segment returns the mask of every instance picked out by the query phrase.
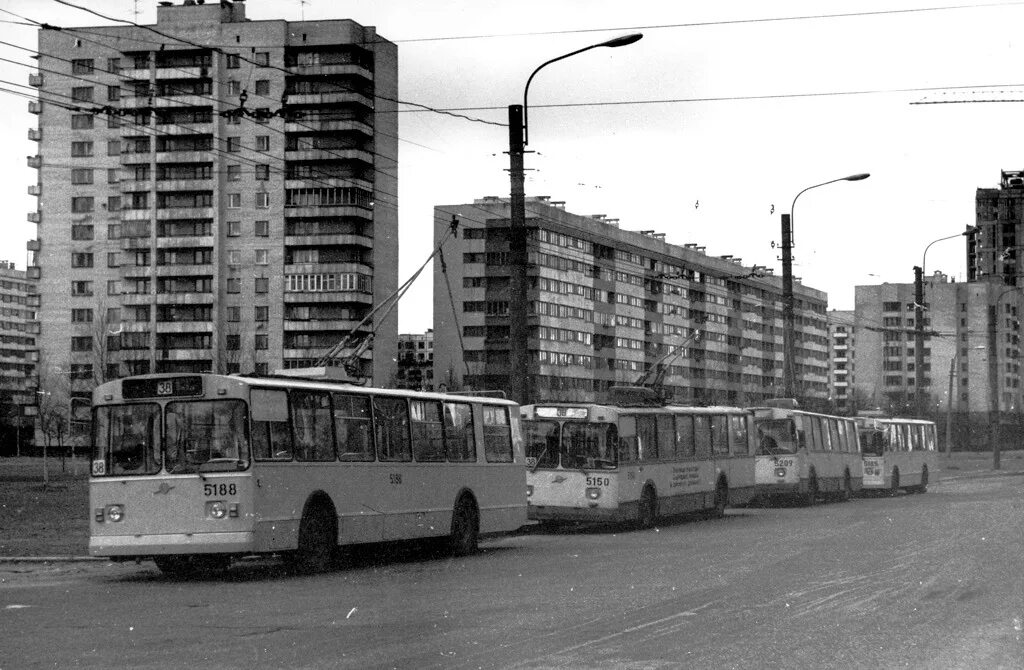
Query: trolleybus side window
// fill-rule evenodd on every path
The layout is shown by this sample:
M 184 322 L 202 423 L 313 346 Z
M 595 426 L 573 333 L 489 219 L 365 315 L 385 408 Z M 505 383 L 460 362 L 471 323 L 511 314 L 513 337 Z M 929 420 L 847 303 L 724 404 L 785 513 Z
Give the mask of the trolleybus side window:
M 374 452 L 372 422 L 369 396 L 353 394 L 333 393 L 333 399 L 335 428 L 340 459 L 344 461 L 374 461 Z
M 711 440 L 711 430 L 710 417 L 705 415 L 696 415 L 694 418 L 694 432 L 695 456 L 699 459 L 706 459 L 710 458 L 712 445 Z
M 293 391 L 291 395 L 295 440 L 295 460 L 308 461 L 327 461 L 336 459 L 334 447 L 333 420 L 329 394 L 325 392 L 303 391 Z
M 376 444 L 379 461 L 407 461 L 411 460 L 408 404 L 404 398 L 381 396 L 373 396 L 373 414 L 376 438 Z
M 566 468 L 605 468 L 610 469 L 615 467 L 615 450 L 617 446 L 617 432 L 613 425 L 605 423 L 566 422 L 562 428 L 562 466 Z
M 159 429 L 160 407 L 156 404 L 141 404 L 105 406 L 97 408 L 94 426 L 94 436 L 93 475 L 132 475 L 155 474 L 161 467 Z
M 810 427 L 810 442 L 807 446 L 809 451 L 816 451 L 823 450 L 824 445 L 821 428 L 821 422 L 820 417 L 809 416 L 811 417 L 805 417 L 805 421 Z
M 670 459 L 674 457 L 675 451 L 675 431 L 672 415 L 657 415 L 657 434 L 659 442 L 659 453 L 662 459 Z
M 416 461 L 438 462 L 445 459 L 441 405 L 439 401 L 413 400 L 410 403 L 413 447 L 413 455 Z
M 445 442 L 448 460 L 458 462 L 473 462 L 477 461 L 475 436 L 472 415 L 472 409 L 470 405 L 464 403 L 444 402 Z
M 676 445 L 676 457 L 691 458 L 694 456 L 693 416 L 689 415 L 675 415 Z
M 288 421 L 288 403 L 287 394 L 284 390 L 253 389 L 250 394 L 253 453 L 253 457 L 259 460 L 290 460 L 292 455 L 292 444 L 291 433 Z
M 248 445 L 245 424 L 246 411 L 244 402 L 240 400 L 194 400 L 168 403 L 165 409 L 166 424 L 165 433 L 165 468 L 172 473 L 183 473 L 214 469 L 237 469 L 239 465 L 245 466 L 248 461 Z
M 488 462 L 512 462 L 514 458 L 508 408 L 504 406 L 490 406 L 482 405 L 485 457 Z
M 842 451 L 843 449 L 839 437 L 839 419 L 831 418 L 826 422 L 828 422 L 830 437 L 830 444 L 829 448 L 836 451 Z
M 729 415 L 728 417 L 730 432 L 731 453 L 735 455 L 746 455 L 749 453 L 748 440 L 748 428 L 745 415 Z
M 729 452 L 728 432 L 727 417 L 723 415 L 714 415 L 710 417 L 711 421 L 712 446 L 713 452 L 716 456 L 728 456 Z
M 655 417 L 650 415 L 636 416 L 640 459 L 644 461 L 658 460 L 658 449 L 656 423 Z
M 637 422 L 635 416 L 624 416 L 619 418 L 619 462 L 625 464 L 637 462 L 639 453 L 638 449 Z

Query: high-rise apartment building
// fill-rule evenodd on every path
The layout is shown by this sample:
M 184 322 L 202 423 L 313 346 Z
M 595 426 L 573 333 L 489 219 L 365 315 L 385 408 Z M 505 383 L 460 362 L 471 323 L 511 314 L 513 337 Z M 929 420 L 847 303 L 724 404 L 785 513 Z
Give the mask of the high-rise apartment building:
M 855 320 L 855 312 L 851 310 L 829 310 L 827 317 L 827 322 L 829 345 L 829 395 L 832 409 L 837 413 L 845 415 L 850 414 L 857 409 L 853 391 L 856 335 Z
M 186 0 L 183 6 L 161 1 L 155 26 L 108 26 L 39 31 L 39 72 L 30 78 L 41 94 L 29 107 L 40 119 L 31 133 L 41 148 L 28 162 L 39 169 L 39 208 L 29 216 L 39 224 L 32 273 L 40 278 L 40 344 L 47 366 L 73 371 L 89 384 L 126 374 L 197 371 L 266 371 L 310 365 L 340 340 L 397 287 L 397 51 L 395 45 L 353 21 L 248 21 L 243 1 L 204 4 Z M 371 326 L 378 334 L 358 365 L 378 385 L 394 376 L 398 320 L 393 316 Z
M 1020 365 L 1019 316 L 1023 301 L 1020 291 L 1006 292 L 1006 287 L 994 282 L 954 282 L 939 272 L 924 279 L 925 297 L 923 389 L 916 389 L 914 289 L 913 283 L 857 286 L 855 290 L 856 360 L 855 392 L 858 409 L 877 407 L 892 414 L 909 415 L 915 414 L 918 393 L 923 393 L 925 413 L 930 418 L 942 420 L 950 410 L 955 418 L 954 443 L 964 448 L 986 446 L 994 396 L 998 399 L 1004 440 L 1020 432 L 1022 401 Z M 990 357 L 994 342 L 995 358 Z
M 508 389 L 509 374 L 526 376 L 529 398 L 536 400 L 607 400 L 609 386 L 635 383 L 648 371 L 647 383 L 663 372 L 662 384 L 678 401 L 699 404 L 721 403 L 751 405 L 782 392 L 782 281 L 764 268 L 745 266 L 739 258 L 709 256 L 696 243 L 679 246 L 665 242 L 663 233 L 622 231 L 613 218 L 569 214 L 562 203 L 542 197 L 526 198 L 526 218 L 529 240 L 528 298 L 529 306 L 529 370 L 509 370 L 509 200 L 490 196 L 468 204 L 435 207 L 436 243 L 443 239 L 454 214 L 458 222 L 458 234 L 444 245 L 445 271 L 436 263 L 434 286 L 434 379 L 450 380 L 475 389 Z M 824 403 L 829 389 L 825 293 L 796 284 L 796 381 L 804 398 Z
M 434 390 L 433 364 L 434 339 L 432 330 L 428 329 L 426 333 L 408 334 L 398 334 L 398 366 L 396 384 L 397 388 L 417 390 Z
M 14 264 L 6 261 L 0 261 L 0 455 L 12 455 L 20 453 L 33 442 L 33 417 L 37 403 L 38 381 L 36 375 L 38 353 L 36 341 L 40 330 L 36 315 L 39 298 L 35 282 L 29 279 L 26 272 L 15 269 Z
M 1024 241 L 1024 171 L 1005 171 L 1001 172 L 1000 185 L 996 188 L 978 188 L 976 192 L 976 226 L 967 230 L 967 281 L 983 281 L 995 278 L 1007 287 L 1024 286 L 1024 256 L 1021 252 Z

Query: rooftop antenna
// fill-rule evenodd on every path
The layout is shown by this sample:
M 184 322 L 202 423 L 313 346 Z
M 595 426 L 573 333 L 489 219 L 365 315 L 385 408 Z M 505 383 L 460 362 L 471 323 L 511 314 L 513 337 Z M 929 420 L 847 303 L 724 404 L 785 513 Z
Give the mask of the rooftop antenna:
M 133 9 L 134 23 L 138 23 L 140 14 L 138 4 L 138 0 L 133 0 Z
M 299 0 L 300 8 L 300 20 L 305 21 L 304 14 L 304 10 L 307 3 L 308 5 L 308 0 Z

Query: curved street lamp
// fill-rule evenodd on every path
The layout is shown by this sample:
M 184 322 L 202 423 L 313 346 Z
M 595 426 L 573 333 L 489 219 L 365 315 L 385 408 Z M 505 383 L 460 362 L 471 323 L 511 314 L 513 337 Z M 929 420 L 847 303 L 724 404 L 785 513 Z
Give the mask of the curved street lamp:
M 635 33 L 588 46 L 549 60 L 534 69 L 527 80 L 523 95 L 523 104 L 508 106 L 510 174 L 510 214 L 509 247 L 510 254 L 509 347 L 508 389 L 511 399 L 521 404 L 531 402 L 528 347 L 527 270 L 528 260 L 526 227 L 525 223 L 524 148 L 528 143 L 527 114 L 527 102 L 530 83 L 539 71 L 548 65 L 595 48 L 604 47 L 615 48 L 635 43 L 642 38 L 643 34 Z
M 783 278 L 783 373 L 784 397 L 796 397 L 795 388 L 795 323 L 792 266 L 793 228 L 793 213 L 797 199 L 804 193 L 809 190 L 841 181 L 860 181 L 869 177 L 871 173 L 858 173 L 806 187 L 797 193 L 792 202 L 789 214 L 782 214 L 782 241 L 781 245 Z

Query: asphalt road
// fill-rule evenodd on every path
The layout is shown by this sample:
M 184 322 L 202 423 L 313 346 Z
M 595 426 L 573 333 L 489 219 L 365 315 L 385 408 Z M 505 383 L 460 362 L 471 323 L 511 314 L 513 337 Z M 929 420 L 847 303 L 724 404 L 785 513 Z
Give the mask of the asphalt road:
M 527 534 L 485 542 L 481 554 L 456 560 L 407 546 L 357 554 L 347 567 L 319 576 L 293 577 L 275 560 L 248 561 L 219 578 L 182 582 L 162 576 L 151 563 L 0 564 L 0 668 L 388 668 L 1024 668 L 1024 477 L 1007 475 L 943 480 L 924 495 L 873 498 L 818 506 L 731 510 L 724 520 L 690 519 L 663 524 L 654 530 L 593 529 Z

